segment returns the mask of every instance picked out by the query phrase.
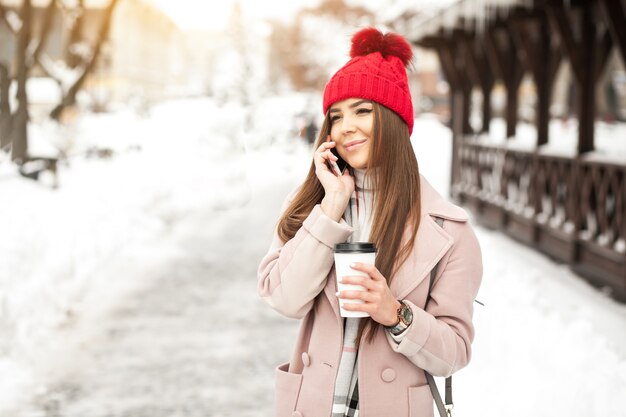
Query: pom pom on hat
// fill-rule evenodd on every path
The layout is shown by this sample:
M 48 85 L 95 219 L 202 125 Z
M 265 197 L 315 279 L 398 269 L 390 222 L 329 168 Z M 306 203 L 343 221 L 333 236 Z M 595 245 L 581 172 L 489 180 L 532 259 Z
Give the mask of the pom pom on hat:
M 399 58 L 406 68 L 413 57 L 412 49 L 409 43 L 402 37 L 394 33 L 390 33 L 384 34 L 377 29 L 372 27 L 361 30 L 352 36 L 352 44 L 349 57 L 354 58 L 358 56 L 364 56 L 376 52 L 380 52 L 383 58 L 394 56 Z
M 350 53 L 351 59 L 331 77 L 324 90 L 323 111 L 325 115 L 332 104 L 350 98 L 361 98 L 374 101 L 390 109 L 400 116 L 408 126 L 409 135 L 412 131 L 414 121 L 413 108 L 406 70 L 413 57 L 412 49 L 409 43 L 400 35 L 393 33 L 384 34 L 378 30 L 370 27 L 361 30 L 353 35 Z

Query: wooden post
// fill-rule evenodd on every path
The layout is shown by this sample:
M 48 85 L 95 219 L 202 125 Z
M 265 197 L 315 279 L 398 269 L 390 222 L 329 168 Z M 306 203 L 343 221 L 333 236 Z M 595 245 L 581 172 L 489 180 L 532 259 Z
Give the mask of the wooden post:
M 593 10 L 594 3 L 588 0 L 584 0 L 581 5 L 581 16 L 578 24 L 580 36 L 578 40 L 572 27 L 577 22 L 570 19 L 562 0 L 551 0 L 546 8 L 551 22 L 560 35 L 565 51 L 570 61 L 575 79 L 578 92 L 576 96 L 576 102 L 579 120 L 578 155 L 594 150 L 595 93 L 595 86 L 606 62 L 611 46 L 611 41 L 606 32 L 597 41 L 596 30 L 593 20 Z
M 450 103 L 452 138 L 452 158 L 450 178 L 450 185 L 452 186 L 457 182 L 460 177 L 460 166 L 458 157 L 460 142 L 462 139 L 462 120 L 464 116 L 463 112 L 464 102 L 460 82 L 453 59 L 453 55 L 450 49 L 450 45 L 438 39 L 437 44 L 437 52 L 442 70 L 450 86 L 449 99 Z
M 512 17 L 510 25 L 512 38 L 520 51 L 519 56 L 521 61 L 532 74 L 538 93 L 536 125 L 537 131 L 537 147 L 548 143 L 549 117 L 549 109 L 554 75 L 560 61 L 558 50 L 551 47 L 551 38 L 545 13 L 538 11 L 528 12 L 524 10 L 517 10 L 516 15 Z
M 486 32 L 485 42 L 486 50 L 496 74 L 503 80 L 507 90 L 507 103 L 506 112 L 507 132 L 506 134 L 508 139 L 514 137 L 516 132 L 518 105 L 518 91 L 523 75 L 522 66 L 518 64 L 516 45 L 512 42 L 510 31 L 507 25 L 502 22 L 497 22 L 494 26 Z
M 539 41 L 537 47 L 537 59 L 534 63 L 534 76 L 538 94 L 536 128 L 537 126 L 537 147 L 547 144 L 549 140 L 548 136 L 550 116 L 549 112 L 553 82 L 551 66 L 554 61 L 560 61 L 560 55 L 555 55 L 550 45 L 551 40 L 548 28 L 547 19 L 544 15 L 538 22 L 539 28 Z M 542 62 L 545 66 L 543 68 Z
M 577 62 L 581 66 L 578 71 L 579 75 L 579 86 L 580 94 L 577 95 L 579 112 L 579 134 L 578 153 L 580 154 L 594 150 L 594 133 L 595 107 L 595 81 L 594 77 L 595 57 L 593 51 L 595 32 L 591 16 L 591 8 L 588 2 L 583 7 L 581 27 L 582 37 L 582 47 L 580 50 L 581 59 Z
M 460 171 L 459 148 L 465 134 L 472 130 L 469 125 L 469 97 L 471 89 L 471 83 L 468 91 L 467 83 L 457 65 L 456 56 L 457 51 L 453 41 L 441 34 L 438 36 L 431 36 L 417 42 L 418 46 L 435 49 L 438 55 L 442 71 L 448 82 L 450 87 L 451 126 L 453 134 L 452 159 L 450 180 L 452 186 L 460 180 Z
M 479 43 L 479 40 L 473 32 L 462 37 L 458 36 L 467 54 L 467 62 L 470 64 L 469 67 L 474 78 L 473 84 L 479 84 L 483 95 L 482 112 L 482 124 L 480 132 L 486 134 L 489 130 L 489 126 L 491 118 L 491 93 L 494 83 L 494 78 L 483 49 L 483 45 Z
M 439 38 L 437 51 L 446 77 L 453 88 L 461 92 L 464 99 L 462 105 L 461 112 L 457 114 L 461 117 L 463 134 L 471 134 L 472 130 L 469 122 L 471 89 L 472 85 L 466 74 L 467 69 L 464 58 L 464 48 L 456 43 L 454 38 L 443 38 Z M 454 101 L 451 94 L 451 102 Z
M 480 84 L 483 95 L 483 106 L 482 110 L 483 116 L 481 132 L 486 133 L 489 131 L 491 118 L 492 118 L 491 98 L 492 91 L 498 72 L 490 62 L 489 57 L 489 52 L 483 43 L 484 39 L 475 36 L 469 43 L 468 50 L 480 77 Z
M 452 119 L 453 144 L 452 149 L 451 180 L 451 185 L 457 184 L 460 180 L 460 156 L 459 158 L 461 143 L 464 138 L 464 121 L 466 108 L 469 107 L 465 93 L 461 90 L 457 89 L 452 92 L 450 96 L 451 103 Z

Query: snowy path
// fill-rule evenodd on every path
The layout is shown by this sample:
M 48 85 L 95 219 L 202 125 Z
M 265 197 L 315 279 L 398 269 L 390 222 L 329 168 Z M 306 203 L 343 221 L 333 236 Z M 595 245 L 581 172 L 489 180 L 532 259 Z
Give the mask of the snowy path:
M 273 389 L 267 380 L 276 361 L 283 359 L 285 351 L 277 350 L 275 345 L 266 342 L 269 334 L 288 334 L 290 326 L 273 316 L 270 311 L 260 304 L 254 291 L 255 259 L 264 245 L 246 235 L 257 228 L 246 218 L 253 210 L 250 205 L 244 208 L 218 213 L 189 213 L 168 236 L 179 252 L 150 267 L 150 276 L 144 278 L 145 286 L 129 293 L 98 322 L 100 335 L 83 350 L 85 366 L 75 371 L 69 379 L 60 381 L 52 389 L 55 393 L 40 399 L 46 409 L 55 411 L 51 415 L 70 417 L 130 416 L 139 417 L 177 416 L 255 416 L 268 415 Z M 256 343 L 244 343 L 243 336 L 251 337 Z M 238 224 L 242 228 L 232 229 L 232 224 Z M 232 410 L 235 403 L 240 412 Z
M 296 146 L 240 151 L 227 138 L 228 128 L 210 127 L 220 135 L 208 136 L 207 127 L 190 119 L 210 107 L 205 102 L 175 104 L 176 118 L 189 117 L 184 139 L 165 125 L 167 119 L 156 114 L 151 130 L 156 142 L 139 153 L 118 157 L 103 167 L 99 162 L 73 168 L 62 189 L 53 195 L 28 188 L 32 202 L 44 197 L 53 208 L 57 199 L 90 198 L 94 180 L 112 186 L 101 190 L 98 204 L 80 206 L 86 219 L 78 228 L 101 221 L 95 243 L 85 240 L 91 229 L 81 230 L 81 253 L 63 245 L 52 254 L 89 255 L 95 274 L 82 274 L 90 288 L 79 293 L 72 318 L 52 327 L 42 336 L 32 335 L 29 344 L 17 337 L 15 361 L 0 356 L 0 370 L 14 362 L 32 370 L 36 382 L 21 386 L 8 374 L 0 375 L 0 387 L 20 387 L 21 407 L 13 410 L 0 399 L 0 416 L 51 417 L 271 417 L 274 366 L 288 360 L 297 329 L 297 321 L 282 318 L 261 302 L 256 293 L 256 267 L 267 248 L 283 197 L 303 176 L 308 167 L 308 149 Z M 506 414 L 513 417 L 542 416 L 584 417 L 606 415 L 626 417 L 626 307 L 615 303 L 557 264 L 500 234 L 476 228 L 483 250 L 485 274 L 479 297 L 487 306 L 476 310 L 477 333 L 472 364 L 455 378 L 456 415 L 482 417 Z M 449 137 L 430 121 L 417 121 L 416 129 L 439 141 L 415 141 L 422 171 L 439 189 L 445 188 L 447 168 L 440 155 L 448 155 Z M 68 284 L 61 280 L 69 267 L 50 268 L 51 285 Z M 172 136 L 186 146 L 165 146 Z M 101 258 L 86 250 L 96 245 Z M 139 163 L 148 174 L 136 174 Z M 0 197 L 10 184 L 0 184 Z M 62 227 L 76 227 L 69 219 Z M 119 233 L 134 224 L 133 232 Z M 101 179 L 106 172 L 119 174 Z M 57 286 L 58 292 L 64 294 L 65 286 Z M 44 266 L 56 266 L 45 259 Z M 44 249 L 51 251 L 52 241 Z

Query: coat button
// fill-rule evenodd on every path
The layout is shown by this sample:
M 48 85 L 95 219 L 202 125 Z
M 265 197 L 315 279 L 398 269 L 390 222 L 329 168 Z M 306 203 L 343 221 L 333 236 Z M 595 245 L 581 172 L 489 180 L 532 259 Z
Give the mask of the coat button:
M 309 366 L 311 362 L 310 357 L 307 352 L 303 352 L 301 356 L 304 366 Z
M 300 412 L 296 411 L 295 411 L 292 413 L 292 417 L 303 417 L 303 416 Z
M 381 376 L 382 380 L 386 382 L 392 382 L 396 377 L 396 373 L 394 370 L 390 368 L 385 368 L 381 374 Z

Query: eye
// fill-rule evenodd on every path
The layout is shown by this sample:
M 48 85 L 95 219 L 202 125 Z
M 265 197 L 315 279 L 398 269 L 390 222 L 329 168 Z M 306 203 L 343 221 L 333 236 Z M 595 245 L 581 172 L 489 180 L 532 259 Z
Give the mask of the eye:
M 331 124 L 335 122 L 341 118 L 341 116 L 339 115 L 333 115 L 335 116 L 331 116 L 330 119 Z
M 357 114 L 364 114 L 362 115 L 368 114 L 372 112 L 372 109 L 368 108 L 358 108 L 357 110 Z

